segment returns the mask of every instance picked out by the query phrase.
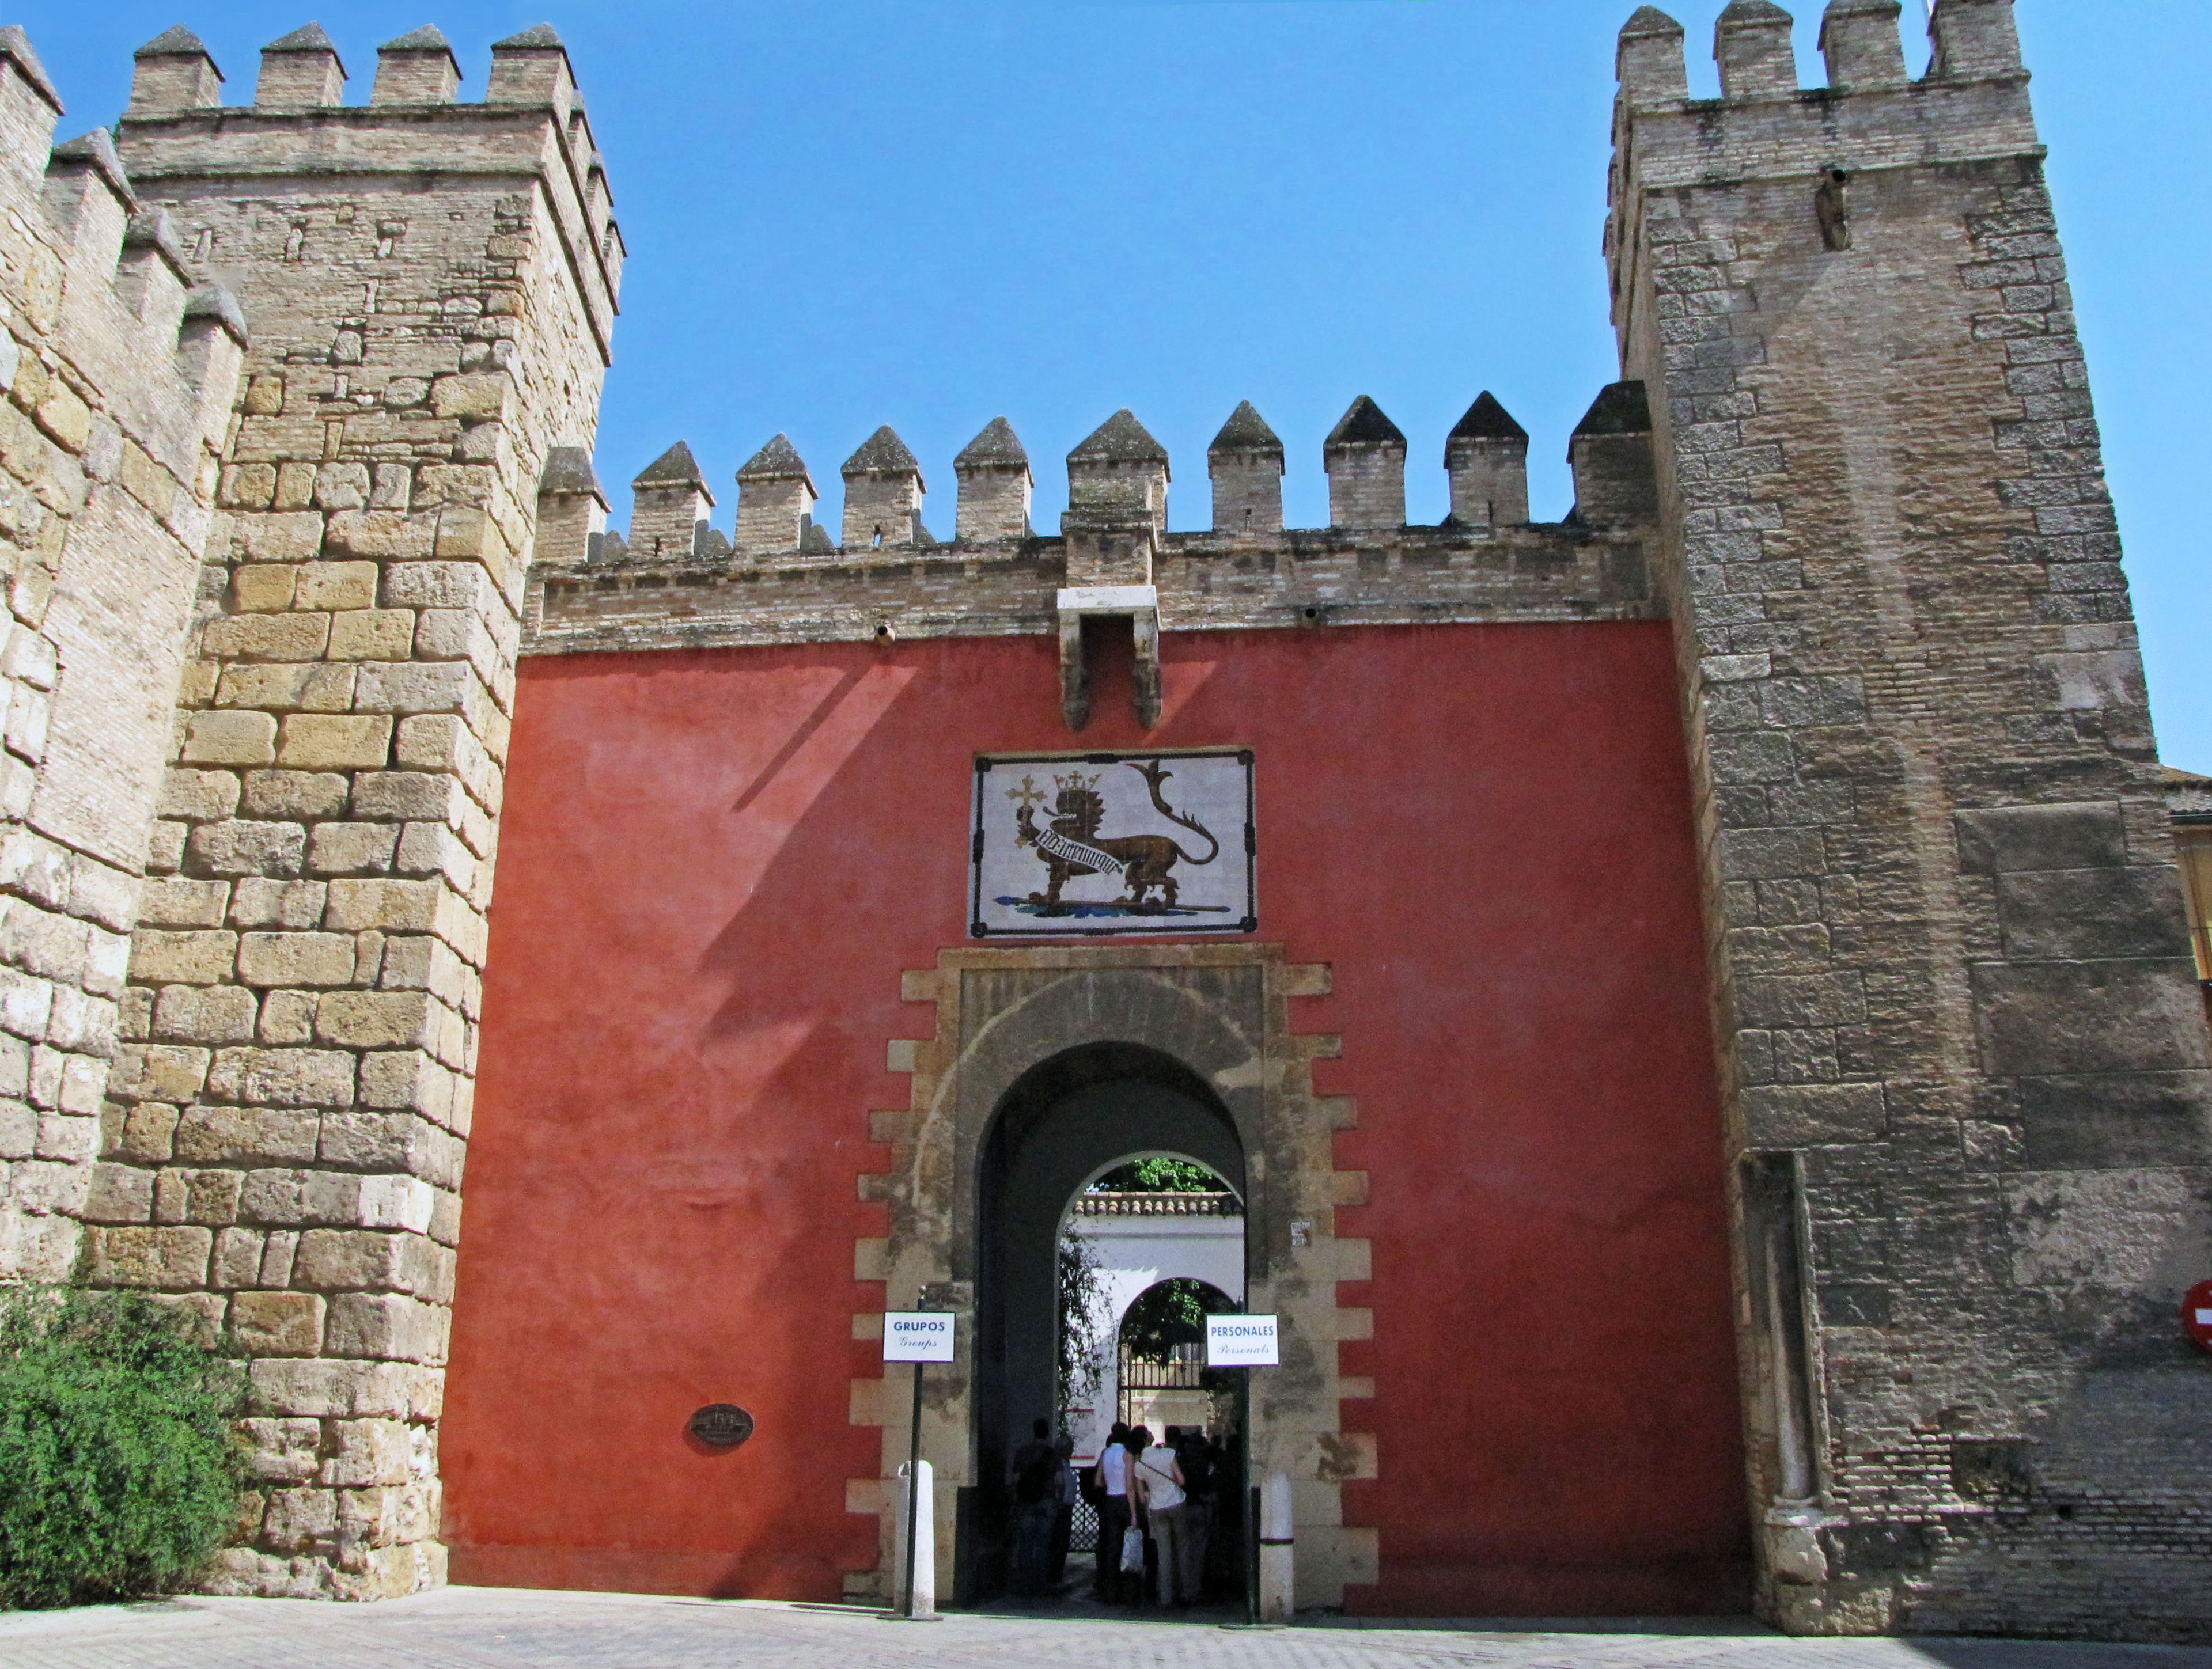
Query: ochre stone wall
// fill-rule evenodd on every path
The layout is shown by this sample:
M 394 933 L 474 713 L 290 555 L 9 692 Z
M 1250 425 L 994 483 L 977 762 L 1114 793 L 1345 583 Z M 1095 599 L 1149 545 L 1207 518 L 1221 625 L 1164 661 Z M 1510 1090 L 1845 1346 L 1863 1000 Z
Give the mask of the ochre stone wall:
M 521 672 L 445 1439 L 448 1533 L 460 1579 L 836 1599 L 877 1566 L 879 1493 L 847 1484 L 883 1476 L 882 1399 L 848 1399 L 848 1383 L 881 1381 L 872 1314 L 915 1295 L 884 1288 L 883 1180 L 911 1122 L 907 1073 L 945 1073 L 930 1018 L 940 950 L 963 945 L 974 752 L 1066 747 L 1051 640 L 1036 636 L 529 659 Z M 1711 1610 L 1742 1603 L 1747 1583 L 1723 1205 L 1686 794 L 1665 627 L 1634 623 L 1170 634 L 1161 727 L 1140 734 L 1109 671 L 1084 746 L 1249 744 L 1258 759 L 1260 932 L 1294 968 L 1327 963 L 1329 995 L 1291 996 L 1286 1030 L 1312 1054 L 1320 1160 L 1316 1241 L 1370 1241 L 1373 1266 L 1301 1272 L 1299 1304 L 1334 1317 L 1341 1444 L 1304 1447 L 1302 1502 L 1340 1502 L 1344 1526 L 1309 1517 L 1322 1570 L 1333 1539 L 1380 1548 L 1379 1581 L 1344 1596 L 1364 1611 Z M 717 1399 L 750 1408 L 757 1434 L 729 1454 L 692 1448 L 684 1421 Z M 947 1485 L 964 1481 L 965 1424 L 932 1432 Z
M 208 1228 L 187 1225 L 181 1189 L 173 1189 L 156 1227 L 153 1177 L 97 1163 L 121 1135 L 118 1110 L 105 1102 L 145 861 L 145 834 L 172 741 L 173 711 L 203 545 L 224 535 L 213 507 L 216 450 L 225 440 L 245 332 L 234 303 L 211 288 L 193 289 L 171 227 L 139 202 L 100 129 L 49 155 L 62 105 L 20 29 L 0 29 L 0 576 L 6 607 L 0 656 L 0 1281 L 64 1281 L 75 1273 L 166 1287 L 169 1271 L 207 1253 Z

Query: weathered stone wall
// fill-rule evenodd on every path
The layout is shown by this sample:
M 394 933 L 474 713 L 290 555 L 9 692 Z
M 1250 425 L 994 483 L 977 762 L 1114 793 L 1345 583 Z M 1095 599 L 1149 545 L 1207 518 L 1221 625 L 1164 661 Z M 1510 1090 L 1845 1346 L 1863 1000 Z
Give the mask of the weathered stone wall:
M 95 1161 L 116 1134 L 116 1110 L 104 1104 L 145 859 L 143 837 L 161 783 L 201 551 L 213 528 L 214 458 L 230 416 L 244 330 L 227 296 L 189 289 L 173 234 L 137 202 L 103 130 L 49 154 L 62 105 L 20 29 L 0 30 L 0 544 L 8 614 L 0 664 L 5 752 L 0 755 L 0 1281 L 69 1279 L 86 1249 L 83 1223 L 151 1221 L 153 1180 L 120 1176 Z M 90 1251 L 99 1265 L 137 1278 L 163 1268 L 179 1234 L 204 1241 L 208 1231 L 142 1226 L 119 1232 L 93 1228 Z
M 408 102 L 447 91 L 442 37 L 421 30 L 387 48 L 376 103 L 308 103 L 295 76 L 252 108 L 217 108 L 205 52 L 179 30 L 149 46 L 118 141 L 143 194 L 173 217 L 195 270 L 232 283 L 257 331 L 218 491 L 228 522 L 200 577 L 200 619 L 149 865 L 156 873 L 131 960 L 103 1225 L 90 1232 L 88 1277 L 192 1295 L 249 1354 L 258 1491 L 244 1545 L 224 1555 L 220 1585 L 239 1591 L 374 1598 L 441 1581 L 436 1435 L 474 1064 L 478 995 L 526 568 L 548 450 L 590 444 L 621 255 L 599 163 L 559 42 L 541 28 L 496 45 L 488 103 Z
M 1832 88 L 1801 94 L 1788 70 L 1786 16 L 1739 0 L 1720 27 L 1723 100 L 1686 100 L 1680 27 L 1648 7 L 1624 31 L 1610 247 L 1625 372 L 1650 389 L 1665 533 L 1656 579 L 1675 618 L 1704 846 L 1711 960 L 1731 1148 L 1742 1157 L 1745 1357 L 1754 1510 L 1765 1516 L 1764 1608 L 1794 1630 L 1919 1630 L 2201 1637 L 2212 1606 L 2212 1470 L 2196 1436 L 2212 1413 L 2212 1381 L 2174 1322 L 2179 1291 L 2212 1264 L 2204 1021 L 2192 981 L 2130 606 L 2008 0 L 1938 0 L 1935 70 L 1906 82 L 1893 2 L 1835 0 L 1826 18 Z
M 1177 629 L 1655 618 L 1641 529 L 1596 530 L 1555 524 L 1497 531 L 1450 527 L 1166 535 L 1152 567 L 1164 626 Z M 1056 629 L 1055 593 L 1069 579 L 1066 539 L 1034 539 L 988 545 L 945 544 L 885 558 L 854 552 L 798 560 L 599 562 L 532 575 L 534 629 L 523 647 L 526 654 L 729 646 L 796 641 L 1043 633 Z

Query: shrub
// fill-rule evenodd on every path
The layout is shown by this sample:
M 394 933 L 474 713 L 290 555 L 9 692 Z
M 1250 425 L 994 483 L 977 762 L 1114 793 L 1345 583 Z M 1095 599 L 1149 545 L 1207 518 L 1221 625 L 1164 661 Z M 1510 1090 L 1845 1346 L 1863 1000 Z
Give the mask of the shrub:
M 228 1426 L 243 1395 L 238 1364 L 197 1344 L 189 1319 L 135 1292 L 19 1289 L 0 1294 L 0 1604 L 23 1608 L 93 1602 L 163 1591 L 191 1578 L 222 1542 L 238 1514 L 240 1463 Z

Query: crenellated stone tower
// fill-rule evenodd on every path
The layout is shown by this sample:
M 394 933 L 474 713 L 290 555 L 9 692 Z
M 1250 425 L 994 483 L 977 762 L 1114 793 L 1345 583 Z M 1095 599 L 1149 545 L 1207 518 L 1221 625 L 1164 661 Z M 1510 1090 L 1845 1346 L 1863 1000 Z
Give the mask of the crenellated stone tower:
M 2212 1263 L 2205 1024 L 2189 960 L 2128 592 L 2009 0 L 1936 0 L 1929 74 L 1908 80 L 1895 0 L 1832 0 L 1822 25 L 1828 87 L 1796 86 L 1787 15 L 1763 0 L 1735 0 L 1716 32 L 1723 97 L 1687 100 L 1681 27 L 1647 6 L 1623 30 L 1607 246 L 1625 375 L 1648 389 L 1662 534 L 1656 580 L 1674 622 L 1701 828 L 1715 1008 L 1737 1209 L 1745 1387 L 1765 1611 L 1794 1631 L 1951 1630 L 2182 1636 L 2212 1611 L 2202 1524 L 2212 1504 L 2212 1384 L 2172 1319 L 2171 1293 Z
M 459 66 L 437 30 L 416 30 L 383 48 L 368 103 L 338 103 L 347 71 L 321 30 L 306 27 L 266 48 L 254 105 L 222 106 L 220 72 L 198 39 L 177 28 L 144 46 L 116 144 L 160 282 L 227 284 L 253 329 L 234 416 L 224 386 L 219 485 L 178 439 L 176 495 L 204 492 L 216 504 L 177 717 L 152 844 L 113 860 L 151 871 L 125 991 L 104 1151 L 83 1210 L 82 1277 L 173 1293 L 228 1330 L 251 1357 L 255 1521 L 218 1579 L 234 1591 L 367 1597 L 409 1592 L 441 1581 L 436 1441 L 489 901 L 524 589 L 544 495 L 547 531 L 580 547 L 603 501 L 587 464 L 623 258 L 604 171 L 560 39 L 541 27 L 495 44 L 483 102 L 455 103 Z M 171 609 L 182 651 L 187 580 Z

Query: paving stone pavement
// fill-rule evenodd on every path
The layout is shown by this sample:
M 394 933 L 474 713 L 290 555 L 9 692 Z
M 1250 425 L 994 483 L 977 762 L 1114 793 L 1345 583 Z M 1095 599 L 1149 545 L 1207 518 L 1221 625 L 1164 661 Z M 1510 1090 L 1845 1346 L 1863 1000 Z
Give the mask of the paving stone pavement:
M 1509 1666 L 1510 1669 L 2212 1669 L 2212 1649 L 2016 1641 L 1787 1640 L 1747 1622 L 1372 1623 L 1324 1619 L 1286 1630 L 1240 1631 L 1208 1622 L 1106 1617 L 1091 1610 L 957 1615 L 929 1625 L 895 1623 L 853 1607 L 456 1587 L 371 1605 L 207 1597 L 0 1617 L 0 1666 L 7 1669 L 743 1669 L 752 1665 L 829 1669 L 988 1669 L 1077 1660 L 1088 1668 L 1245 1669 L 1456 1669 L 1460 1666 Z

